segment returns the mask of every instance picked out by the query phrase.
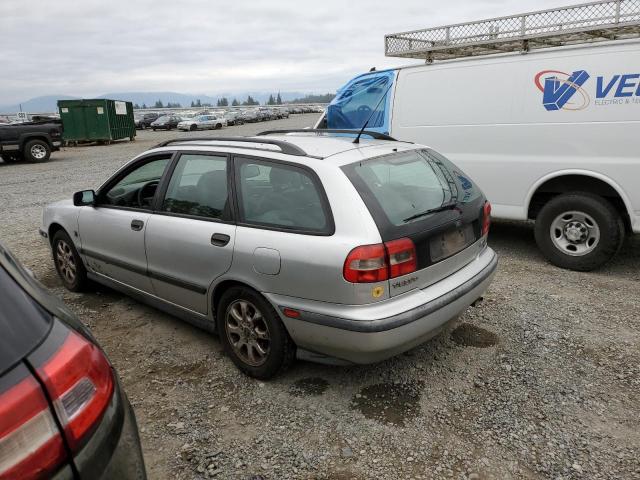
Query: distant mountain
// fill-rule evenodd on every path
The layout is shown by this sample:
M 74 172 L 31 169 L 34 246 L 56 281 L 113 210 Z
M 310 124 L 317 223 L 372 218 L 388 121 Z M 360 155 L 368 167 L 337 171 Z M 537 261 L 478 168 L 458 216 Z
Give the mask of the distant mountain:
M 51 113 L 57 111 L 57 100 L 67 100 L 80 98 L 67 95 L 48 95 L 33 98 L 20 104 L 0 106 L 0 113 L 15 113 L 20 111 L 20 105 L 23 111 L 31 113 Z
M 170 102 L 180 104 L 184 107 L 190 107 L 191 103 L 200 100 L 201 104 L 208 103 L 215 106 L 218 99 L 227 98 L 230 105 L 234 98 L 241 103 L 250 95 L 262 104 L 266 103 L 270 95 L 276 95 L 279 91 L 254 91 L 227 93 L 221 93 L 216 95 L 194 94 L 188 94 L 173 92 L 114 92 L 86 98 L 104 98 L 129 101 L 140 106 L 145 105 L 150 108 L 159 100 L 165 105 Z M 57 111 L 57 100 L 77 99 L 81 97 L 59 94 L 61 95 L 50 95 L 33 98 L 22 103 L 22 110 L 31 113 L 52 113 Z M 310 92 L 298 91 L 288 91 L 286 92 L 279 92 L 283 101 L 285 102 L 306 96 Z M 0 113 L 14 113 L 20 111 L 20 105 L 12 105 L 0 106 Z

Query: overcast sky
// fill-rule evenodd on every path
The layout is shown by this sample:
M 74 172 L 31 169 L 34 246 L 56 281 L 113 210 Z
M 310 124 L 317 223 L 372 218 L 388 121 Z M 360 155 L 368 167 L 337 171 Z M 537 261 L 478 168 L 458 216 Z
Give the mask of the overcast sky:
M 332 92 L 352 76 L 375 66 L 379 68 L 415 62 L 384 57 L 383 34 L 554 7 L 579 2 L 574 0 L 367 0 L 320 0 L 312 2 L 300 0 L 230 0 L 0 0 L 0 48 L 0 105 L 49 94 L 64 94 L 87 97 L 109 92 L 140 91 L 172 91 L 197 94 L 214 94 L 224 92 L 293 90 L 297 91 Z

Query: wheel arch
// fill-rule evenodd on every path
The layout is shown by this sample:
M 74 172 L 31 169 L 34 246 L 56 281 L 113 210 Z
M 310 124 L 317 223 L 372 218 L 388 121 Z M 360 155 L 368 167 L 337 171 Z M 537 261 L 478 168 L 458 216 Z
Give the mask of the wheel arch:
M 36 140 L 40 140 L 44 142 L 51 148 L 52 146 L 51 137 L 46 133 L 38 132 L 23 134 L 20 139 L 20 148 L 25 148 L 25 146 L 29 141 Z
M 56 222 L 52 222 L 49 226 L 47 231 L 48 235 L 48 239 L 51 246 L 53 243 L 53 238 L 56 233 L 61 230 L 66 232 L 68 234 L 66 230 L 61 224 Z
M 552 198 L 562 193 L 573 191 L 582 191 L 602 196 L 611 202 L 616 210 L 621 214 L 627 228 L 630 228 L 630 221 L 632 209 L 629 199 L 620 185 L 609 177 L 598 172 L 579 169 L 572 169 L 555 172 L 542 177 L 533 185 L 527 196 L 525 204 L 528 219 L 535 219 L 541 208 Z
M 216 319 L 217 309 L 221 298 L 225 292 L 234 287 L 243 287 L 252 289 L 261 295 L 261 290 L 250 282 L 235 278 L 226 278 L 215 283 L 210 294 L 212 318 Z

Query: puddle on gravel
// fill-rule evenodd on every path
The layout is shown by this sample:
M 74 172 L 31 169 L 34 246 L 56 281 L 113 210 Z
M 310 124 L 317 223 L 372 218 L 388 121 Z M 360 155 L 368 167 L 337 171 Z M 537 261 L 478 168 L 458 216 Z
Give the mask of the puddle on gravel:
M 498 343 L 499 338 L 495 333 L 468 323 L 462 323 L 451 332 L 451 339 L 458 345 L 484 348 L 492 346 Z
M 312 377 L 310 378 L 303 378 L 298 380 L 291 385 L 289 392 L 292 395 L 300 397 L 305 396 L 315 396 L 323 394 L 330 384 L 325 379 L 317 377 Z
M 420 411 L 419 403 L 423 385 L 422 381 L 410 384 L 392 383 L 384 383 L 372 385 L 363 388 L 352 398 L 352 408 L 363 414 L 366 418 L 401 426 L 405 425 L 406 421 L 419 415 Z

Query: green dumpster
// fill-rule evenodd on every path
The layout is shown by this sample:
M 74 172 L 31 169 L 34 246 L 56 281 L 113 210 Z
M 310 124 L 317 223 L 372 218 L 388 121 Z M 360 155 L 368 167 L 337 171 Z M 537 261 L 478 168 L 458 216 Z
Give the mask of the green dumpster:
M 67 142 L 90 142 L 97 141 L 110 143 L 111 141 L 126 138 L 133 140 L 136 134 L 133 112 L 133 107 L 131 102 L 120 101 L 107 99 L 84 99 L 80 100 L 59 100 L 57 103 L 63 125 L 63 139 Z

